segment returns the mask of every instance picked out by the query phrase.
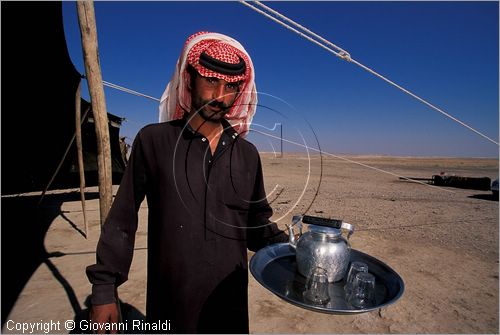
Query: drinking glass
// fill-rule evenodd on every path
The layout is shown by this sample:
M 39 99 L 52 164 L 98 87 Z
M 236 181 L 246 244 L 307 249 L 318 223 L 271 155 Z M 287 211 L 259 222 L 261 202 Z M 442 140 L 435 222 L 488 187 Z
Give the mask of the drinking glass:
M 328 292 L 328 275 L 326 270 L 317 266 L 311 273 L 307 280 L 306 284 L 306 288 L 303 294 L 304 298 L 316 304 L 324 304 L 328 302 L 330 298 Z
M 364 308 L 373 307 L 375 304 L 375 278 L 372 274 L 365 272 L 358 272 L 353 282 L 352 291 L 348 298 L 348 304 L 356 308 Z
M 344 287 L 345 293 L 347 300 L 351 293 L 353 284 L 356 274 L 360 272 L 364 272 L 367 273 L 368 271 L 368 266 L 365 262 L 355 261 L 351 263 L 347 278 L 346 283 Z

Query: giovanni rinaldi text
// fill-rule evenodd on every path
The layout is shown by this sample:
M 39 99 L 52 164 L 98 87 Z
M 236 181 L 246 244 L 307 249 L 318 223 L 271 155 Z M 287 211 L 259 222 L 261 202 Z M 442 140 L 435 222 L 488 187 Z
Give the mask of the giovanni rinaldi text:
M 170 320 L 159 321 L 153 322 L 148 322 L 144 320 L 132 320 L 127 322 L 111 323 L 97 323 L 86 320 L 82 320 L 80 323 L 80 329 L 83 331 L 89 330 L 96 331 L 102 331 L 100 330 L 109 331 L 122 331 L 143 332 L 158 331 L 167 332 L 171 330 Z

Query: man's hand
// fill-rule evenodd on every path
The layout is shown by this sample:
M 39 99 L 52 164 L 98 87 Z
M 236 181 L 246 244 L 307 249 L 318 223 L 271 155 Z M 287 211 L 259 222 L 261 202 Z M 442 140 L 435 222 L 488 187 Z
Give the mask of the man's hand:
M 106 324 L 119 323 L 119 315 L 118 308 L 116 303 L 109 303 L 111 304 L 97 305 L 92 305 L 90 312 L 90 319 L 92 323 L 97 323 L 102 325 L 97 331 L 97 333 L 102 334 L 106 332 Z M 115 326 L 110 331 L 111 334 L 116 334 L 119 327 Z

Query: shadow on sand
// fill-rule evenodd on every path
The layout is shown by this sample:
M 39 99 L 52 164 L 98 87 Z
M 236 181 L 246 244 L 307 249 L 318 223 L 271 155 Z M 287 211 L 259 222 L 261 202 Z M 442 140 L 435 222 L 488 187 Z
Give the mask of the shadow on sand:
M 2 229 L 1 239 L 2 245 L 1 267 L 2 275 L 2 282 L 1 321 L 3 326 L 19 295 L 31 276 L 42 263 L 46 264 L 56 278 L 65 289 L 76 314 L 81 309 L 72 288 L 49 259 L 52 255 L 47 254 L 44 244 L 44 240 L 47 232 L 54 219 L 60 215 L 78 232 L 84 235 L 77 225 L 65 216 L 61 208 L 63 202 L 80 200 L 80 192 L 68 192 L 56 194 L 47 194 L 38 207 L 39 195 L 23 195 L 7 197 L 2 197 L 1 202 L 2 211 L 1 215 Z M 89 192 L 85 194 L 87 200 L 99 198 L 99 194 L 95 192 Z
M 469 196 L 469 198 L 479 199 L 483 200 L 496 201 L 498 202 L 499 201 L 499 197 L 497 193 L 496 195 L 492 193 L 490 194 L 478 194 Z

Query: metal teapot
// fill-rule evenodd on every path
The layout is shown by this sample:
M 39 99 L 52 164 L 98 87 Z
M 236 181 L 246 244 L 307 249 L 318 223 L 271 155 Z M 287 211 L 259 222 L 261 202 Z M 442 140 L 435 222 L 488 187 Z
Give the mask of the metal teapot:
M 347 271 L 350 260 L 350 252 L 351 248 L 348 239 L 354 231 L 354 227 L 350 224 L 339 220 L 308 216 L 294 216 L 292 220 L 292 225 L 287 226 L 289 233 L 289 245 L 296 250 L 296 259 L 299 273 L 308 278 L 312 272 L 317 267 L 321 267 L 327 271 L 329 282 L 335 282 L 343 279 Z M 308 231 L 302 235 L 302 222 L 309 224 Z M 296 241 L 293 228 L 296 224 L 299 229 L 299 237 Z M 348 235 L 346 240 L 342 235 L 341 228 L 348 230 Z

